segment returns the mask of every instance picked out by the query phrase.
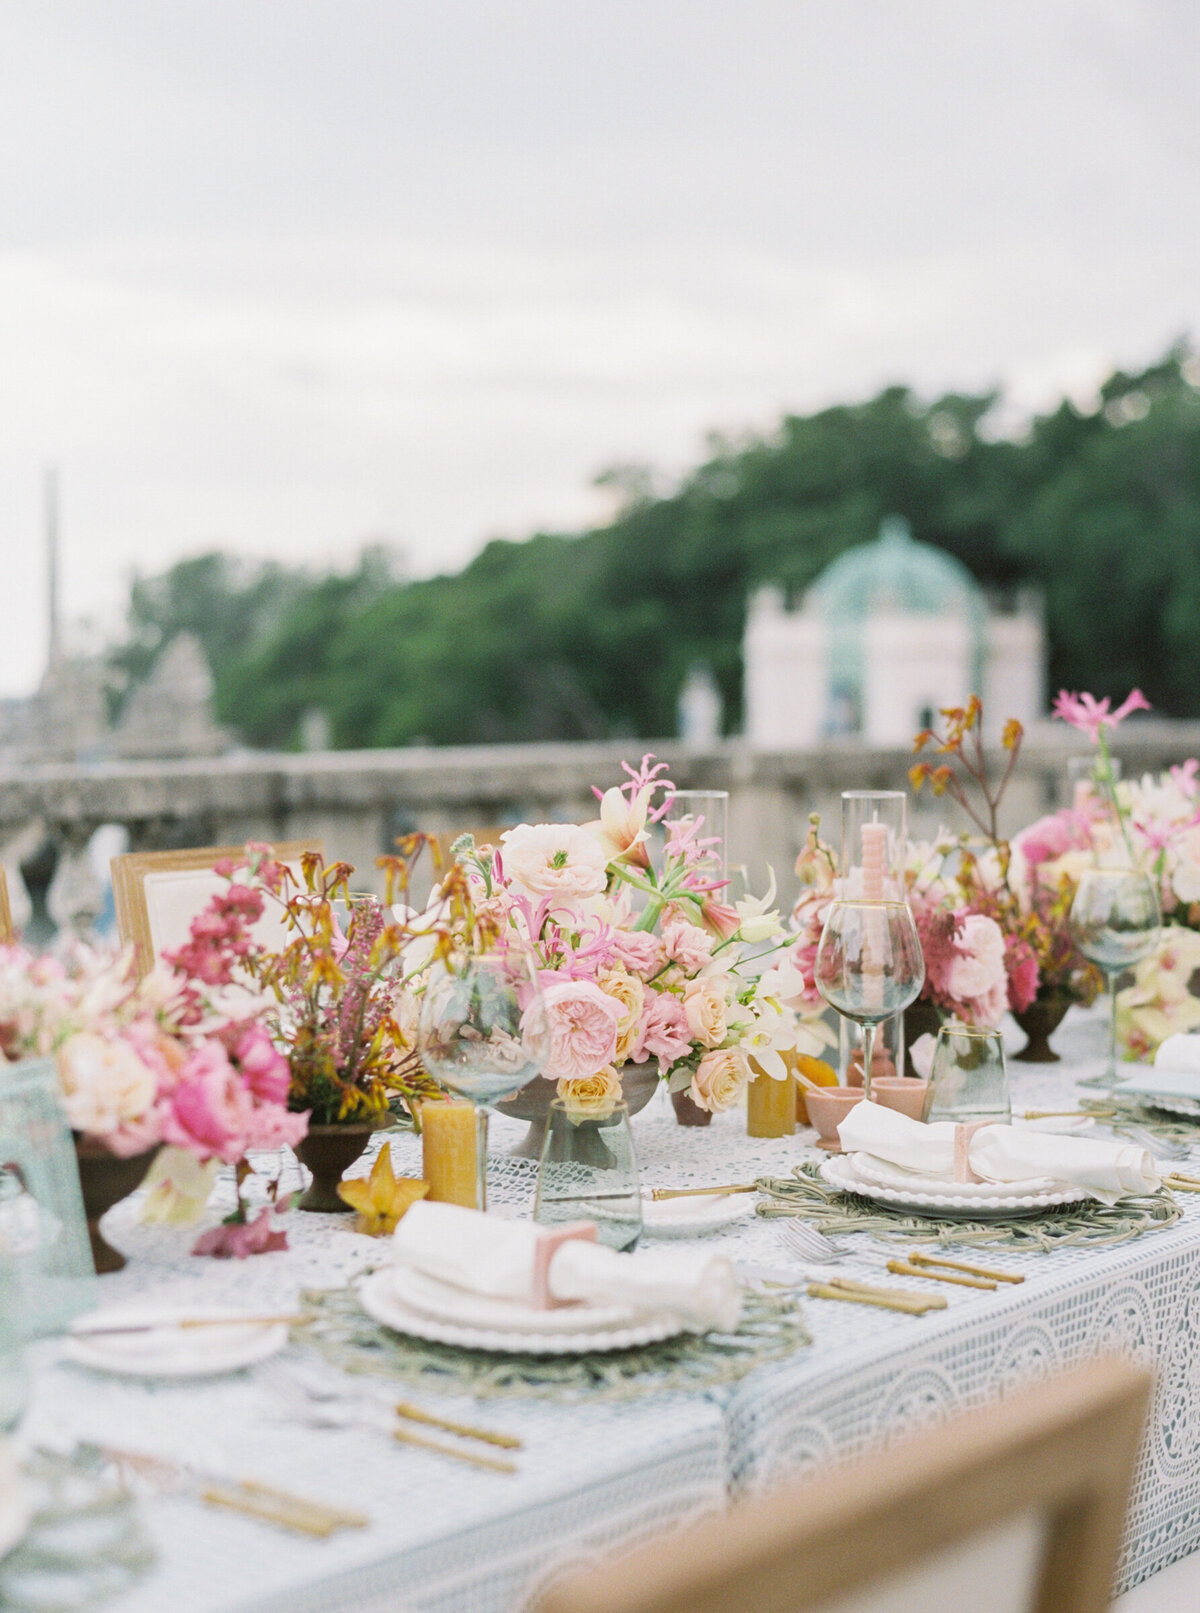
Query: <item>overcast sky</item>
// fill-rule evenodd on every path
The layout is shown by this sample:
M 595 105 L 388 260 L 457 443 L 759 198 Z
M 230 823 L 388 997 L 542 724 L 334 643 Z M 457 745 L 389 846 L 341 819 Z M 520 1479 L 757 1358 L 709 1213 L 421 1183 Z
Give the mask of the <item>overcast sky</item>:
M 345 563 L 370 539 L 403 545 L 416 573 L 458 567 L 487 537 L 584 525 L 607 509 L 590 479 L 612 462 L 648 460 L 675 474 L 702 456 L 705 431 L 769 427 L 781 411 L 865 396 L 893 379 L 930 391 L 1004 384 L 1021 409 L 1088 392 L 1111 365 L 1150 362 L 1181 332 L 1200 332 L 1200 5 L 1184 0 L 560 0 L 4 0 L 0 23 L 0 522 L 8 606 L 0 635 L 0 694 L 30 689 L 45 655 L 40 501 L 43 465 L 61 464 L 67 613 L 112 621 L 130 576 L 212 546 L 318 564 Z

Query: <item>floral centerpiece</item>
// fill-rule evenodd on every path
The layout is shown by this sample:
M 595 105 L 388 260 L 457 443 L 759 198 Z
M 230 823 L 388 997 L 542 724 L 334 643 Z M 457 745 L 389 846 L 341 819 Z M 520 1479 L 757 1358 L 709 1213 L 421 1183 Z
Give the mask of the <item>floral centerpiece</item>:
M 390 1118 L 392 1105 L 414 1105 L 418 1098 L 438 1092 L 395 1016 L 404 996 L 400 958 L 413 941 L 412 927 L 385 919 L 383 904 L 371 897 L 352 898 L 348 882 L 355 869 L 341 861 L 327 866 L 318 852 L 305 852 L 301 860 L 302 882 L 264 846 L 251 844 L 242 860 L 228 860 L 215 867 L 227 883 L 192 925 L 189 943 L 170 956 L 177 967 L 217 988 L 247 982 L 266 999 L 263 1021 L 282 1074 L 282 1098 L 298 1127 L 297 1150 L 316 1178 L 301 1207 L 341 1211 L 347 1206 L 335 1193 L 342 1172 L 366 1146 L 370 1132 Z M 256 943 L 251 929 L 269 903 L 281 912 L 290 939 L 275 953 Z M 382 859 L 391 881 L 404 889 L 426 837 L 415 836 L 398 857 Z M 339 916 L 346 909 L 350 916 L 345 932 Z
M 666 766 L 647 755 L 636 770 L 625 763 L 627 783 L 599 792 L 599 818 L 587 824 L 523 824 L 501 834 L 498 848 L 463 837 L 451 848 L 475 908 L 534 948 L 548 1024 L 548 1050 L 542 1074 L 576 1113 L 601 1114 L 622 1098 L 622 1072 L 650 1062 L 673 1094 L 684 1094 L 708 1117 L 735 1106 L 751 1078 L 786 1078 L 789 1053 L 821 1050 L 830 1035 L 808 1003 L 785 1000 L 792 981 L 782 954 L 793 945 L 768 895 L 727 901 L 713 837 L 704 835 L 702 820 L 674 814 Z M 661 855 L 651 856 L 651 832 L 661 841 Z
M 1072 890 L 1082 869 L 1091 866 L 1131 866 L 1149 872 L 1156 881 L 1164 921 L 1163 946 L 1133 968 L 1133 981 L 1117 997 L 1117 1036 L 1126 1057 L 1148 1060 L 1166 1036 L 1200 1027 L 1200 833 L 1200 763 L 1193 758 L 1156 776 L 1117 782 L 1108 738 L 1112 730 L 1133 711 L 1150 708 L 1136 688 L 1116 710 L 1089 694 L 1059 693 L 1054 714 L 1086 734 L 1097 747 L 1092 787 L 1084 786 L 1069 805 L 1036 821 L 1014 839 L 1014 852 L 1021 857 L 1031 884 L 1043 890 Z
M 97 1223 L 101 1212 L 140 1184 L 163 1143 L 186 1162 L 182 1172 L 206 1197 L 212 1174 L 197 1169 L 208 1161 L 239 1163 L 249 1150 L 296 1142 L 304 1133 L 305 1117 L 287 1112 L 286 1066 L 275 1052 L 262 1024 L 263 1004 L 257 995 L 236 987 L 223 988 L 184 968 L 160 965 L 139 980 L 130 951 L 119 954 L 75 942 L 54 954 L 38 955 L 19 945 L 0 948 L 0 1055 L 7 1060 L 44 1056 L 55 1058 L 65 1112 L 76 1139 L 97 1269 L 115 1270 L 124 1260 L 102 1240 Z

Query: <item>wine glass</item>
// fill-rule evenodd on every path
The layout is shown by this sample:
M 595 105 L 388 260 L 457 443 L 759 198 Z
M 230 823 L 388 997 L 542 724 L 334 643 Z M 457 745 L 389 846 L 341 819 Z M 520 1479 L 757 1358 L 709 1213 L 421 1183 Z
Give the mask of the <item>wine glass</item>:
M 1110 1025 L 1108 1060 L 1105 1076 L 1083 1079 L 1077 1084 L 1108 1089 L 1128 1079 L 1116 1071 L 1116 983 L 1120 973 L 1154 953 L 1160 940 L 1161 911 L 1153 880 L 1143 871 L 1127 868 L 1089 868 L 1081 873 L 1070 911 L 1071 928 L 1080 953 L 1105 972 L 1110 998 Z
M 925 975 L 924 958 L 912 915 L 906 902 L 845 900 L 832 903 L 820 940 L 815 973 L 817 987 L 824 1000 L 840 1014 L 862 1025 L 863 1041 L 864 1095 L 871 1100 L 871 1069 L 877 1025 L 899 1013 L 918 997 Z
M 516 1093 L 540 1073 L 547 1053 L 545 1011 L 533 960 L 519 948 L 507 947 L 490 952 L 464 951 L 435 959 L 428 971 L 422 998 L 417 1040 L 423 1065 L 444 1087 L 474 1104 L 476 1117 L 477 1208 L 486 1211 L 487 1132 L 489 1111 L 497 1102 Z

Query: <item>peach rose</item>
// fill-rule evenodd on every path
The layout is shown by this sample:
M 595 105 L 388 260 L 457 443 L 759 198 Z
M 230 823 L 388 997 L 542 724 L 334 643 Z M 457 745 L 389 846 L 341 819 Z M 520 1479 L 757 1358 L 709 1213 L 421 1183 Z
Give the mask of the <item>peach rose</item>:
M 83 1031 L 70 1038 L 58 1052 L 58 1068 L 68 1119 L 73 1130 L 103 1138 L 126 1124 L 145 1116 L 155 1103 L 158 1088 L 154 1073 L 127 1042 L 109 1039 Z
M 619 970 L 611 970 L 600 975 L 596 981 L 601 990 L 616 1001 L 623 1011 L 618 1025 L 615 1059 L 617 1063 L 625 1063 L 637 1042 L 645 995 L 645 987 L 639 979 Z
M 608 1064 L 588 1077 L 573 1080 L 561 1079 L 557 1082 L 557 1096 L 566 1103 L 570 1119 L 575 1123 L 587 1120 L 602 1120 L 610 1117 L 623 1096 L 620 1078 L 612 1065 Z
M 727 1035 L 726 976 L 699 978 L 688 982 L 684 992 L 683 1005 L 688 1027 L 694 1039 L 709 1048 L 717 1048 Z
M 745 1056 L 738 1048 L 712 1051 L 702 1058 L 690 1084 L 689 1095 L 697 1106 L 712 1113 L 724 1112 L 737 1103 L 750 1077 L 749 1065 Z

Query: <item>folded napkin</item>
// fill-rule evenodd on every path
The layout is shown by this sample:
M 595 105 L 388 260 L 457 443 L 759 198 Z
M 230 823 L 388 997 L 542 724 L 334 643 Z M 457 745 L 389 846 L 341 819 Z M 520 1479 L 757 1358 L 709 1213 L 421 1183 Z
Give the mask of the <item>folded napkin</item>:
M 1121 1091 L 1140 1095 L 1174 1097 L 1200 1100 L 1200 1034 L 1179 1033 L 1166 1037 L 1156 1052 L 1153 1065 L 1137 1064 L 1123 1066 Z
M 531 1305 L 574 1302 L 623 1306 L 642 1316 L 672 1316 L 693 1330 L 733 1330 L 741 1317 L 742 1294 L 734 1267 L 725 1257 L 690 1249 L 625 1254 L 594 1243 L 594 1227 L 588 1222 L 564 1231 L 497 1217 L 449 1204 L 417 1201 L 398 1224 L 392 1239 L 396 1263 L 473 1293 Z
M 972 1172 L 981 1181 L 1014 1182 L 1048 1177 L 1058 1184 L 1083 1188 L 1103 1203 L 1113 1203 L 1123 1196 L 1154 1191 L 1162 1184 L 1151 1154 L 1136 1146 L 1087 1138 L 1046 1134 L 999 1124 L 985 1124 L 966 1137 L 966 1155 Z M 961 1149 L 963 1129 L 950 1122 L 924 1124 L 878 1104 L 864 1102 L 852 1108 L 837 1130 L 846 1151 L 862 1151 L 878 1159 L 918 1174 L 954 1181 L 956 1141 Z

